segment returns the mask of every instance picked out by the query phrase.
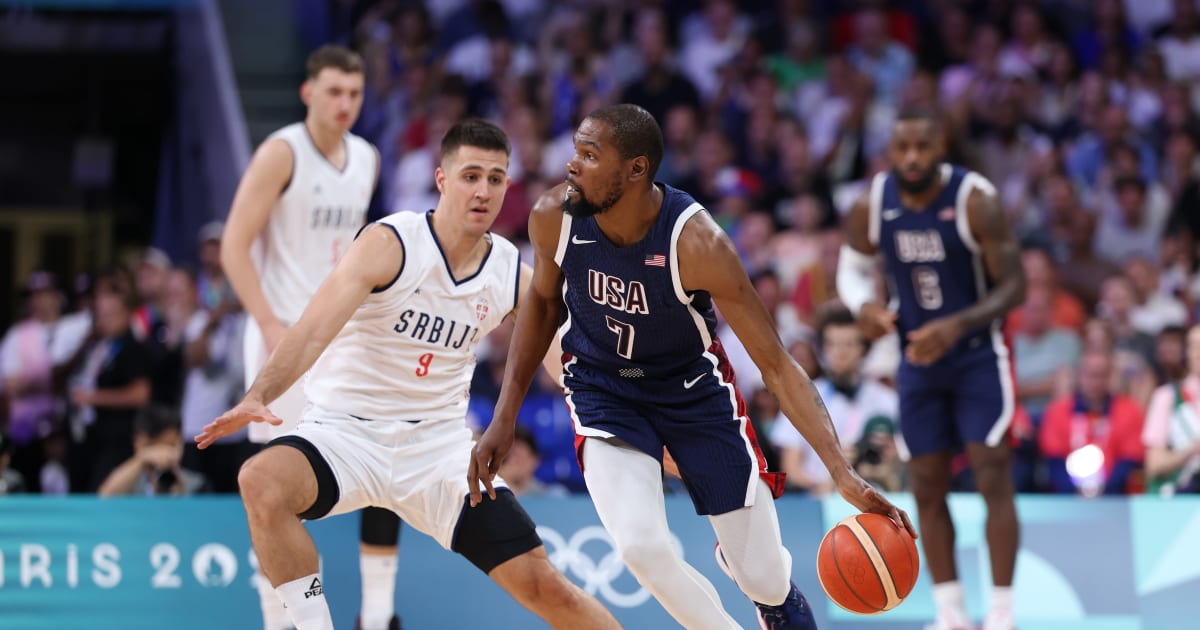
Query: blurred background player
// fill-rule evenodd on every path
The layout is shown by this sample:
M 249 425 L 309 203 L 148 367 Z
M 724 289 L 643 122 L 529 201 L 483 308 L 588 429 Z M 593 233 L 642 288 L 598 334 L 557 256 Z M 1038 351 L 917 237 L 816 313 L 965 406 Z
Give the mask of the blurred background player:
M 245 371 L 247 389 L 290 325 L 296 322 L 316 289 L 365 223 L 367 210 L 379 176 L 379 152 L 367 141 L 348 132 L 359 116 L 363 98 L 364 72 L 361 56 L 341 46 L 328 45 L 309 55 L 301 97 L 308 109 L 305 120 L 275 131 L 258 149 L 240 183 L 223 234 L 220 259 L 233 288 L 248 314 L 244 337 Z M 363 511 L 360 539 L 362 592 L 360 627 L 364 630 L 398 629 L 393 596 L 400 519 L 386 509 L 370 508 Z M 286 421 L 281 427 L 256 422 L 249 428 L 251 441 L 264 443 L 295 426 L 306 404 L 301 381 L 272 403 L 271 412 Z M 265 630 L 278 630 L 291 625 L 271 585 L 260 577 L 257 583 L 263 609 Z M 257 239 L 263 249 L 252 254 Z
M 847 219 L 847 242 L 841 251 L 837 288 L 842 299 L 857 315 L 866 335 L 873 339 L 895 330 L 901 335 L 902 359 L 897 375 L 901 433 L 910 458 L 908 466 L 938 611 L 932 630 L 964 630 L 970 626 L 954 557 L 954 528 L 946 499 L 951 480 L 951 459 L 965 446 L 978 490 L 987 504 L 986 530 L 994 588 L 984 630 L 1010 630 L 1014 627 L 1011 588 L 1019 537 L 1007 433 L 1016 407 L 1009 351 L 999 329 L 1006 313 L 1024 299 L 1025 280 L 1018 246 L 991 183 L 976 173 L 944 162 L 944 140 L 936 117 L 922 110 L 907 110 L 897 117 L 888 151 L 893 169 L 875 175 L 867 192 L 856 201 Z M 875 300 L 872 278 L 876 252 L 882 255 L 890 289 L 899 306 L 892 312 Z

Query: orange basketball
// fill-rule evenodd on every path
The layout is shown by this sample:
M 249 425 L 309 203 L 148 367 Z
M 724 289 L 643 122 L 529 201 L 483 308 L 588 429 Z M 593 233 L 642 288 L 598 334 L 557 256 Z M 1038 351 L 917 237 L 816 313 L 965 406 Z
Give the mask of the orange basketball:
M 895 608 L 911 591 L 919 573 L 919 561 L 915 540 L 904 530 L 887 517 L 871 513 L 863 513 L 842 520 L 825 535 L 819 547 L 817 558 L 817 571 L 821 586 L 831 600 L 844 609 L 858 614 L 876 614 Z

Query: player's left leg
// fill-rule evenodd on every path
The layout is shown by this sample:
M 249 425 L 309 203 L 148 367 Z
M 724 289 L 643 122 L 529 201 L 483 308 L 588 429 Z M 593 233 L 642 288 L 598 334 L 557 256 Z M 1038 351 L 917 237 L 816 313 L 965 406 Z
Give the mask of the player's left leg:
M 1010 630 L 1014 628 L 1012 586 L 1019 543 L 1019 521 L 1015 504 L 1015 493 L 1012 479 L 1010 449 L 1005 440 L 994 446 L 977 443 L 968 443 L 967 450 L 976 481 L 977 487 L 987 506 L 986 532 L 993 583 L 991 609 L 985 621 L 984 630 Z
M 1014 413 L 1015 401 L 1007 349 L 997 341 L 994 349 L 986 348 L 978 356 L 962 363 L 955 413 L 979 491 L 987 506 L 986 531 L 993 582 L 991 609 L 984 622 L 984 630 L 1010 630 L 1014 627 L 1012 586 L 1019 543 L 1019 521 L 1016 509 L 1008 431 Z
M 638 580 L 681 626 L 691 629 L 727 630 L 740 627 L 726 612 L 712 583 L 685 561 L 674 546 L 668 524 L 662 486 L 662 467 L 656 459 L 637 449 L 589 437 L 583 446 L 582 458 L 584 476 L 596 511 L 622 560 Z
M 360 514 L 360 539 L 361 605 L 356 630 L 400 630 L 401 622 L 395 611 L 395 588 L 398 546 L 401 522 L 399 516 L 387 509 L 375 507 L 363 508 Z
M 758 608 L 761 621 L 769 628 L 805 630 L 815 630 L 816 626 L 810 606 L 791 579 L 792 557 L 783 545 L 772 492 L 765 482 L 758 481 L 753 505 L 709 517 L 718 539 L 717 559 L 720 565 Z

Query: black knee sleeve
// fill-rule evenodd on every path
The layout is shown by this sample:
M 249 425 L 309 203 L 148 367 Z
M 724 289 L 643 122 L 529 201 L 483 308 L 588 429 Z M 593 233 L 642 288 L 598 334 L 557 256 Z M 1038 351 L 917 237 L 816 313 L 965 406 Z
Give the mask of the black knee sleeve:
M 508 560 L 541 546 L 542 542 L 536 533 L 535 525 L 508 488 L 496 488 L 496 499 L 492 500 L 484 493 L 482 503 L 470 508 L 469 497 L 464 498 L 464 506 L 454 533 L 451 549 L 464 557 L 486 574 Z
M 310 520 L 315 520 L 326 516 L 340 498 L 340 490 L 337 484 L 336 479 L 329 464 L 312 443 L 305 439 L 296 435 L 284 435 L 269 442 L 265 447 L 288 446 L 296 449 L 303 453 L 309 462 L 316 477 L 318 488 L 317 496 L 312 506 L 298 515 L 301 519 Z
M 401 522 L 400 517 L 388 509 L 376 507 L 368 507 L 361 510 L 360 527 L 360 543 L 376 546 L 398 546 Z

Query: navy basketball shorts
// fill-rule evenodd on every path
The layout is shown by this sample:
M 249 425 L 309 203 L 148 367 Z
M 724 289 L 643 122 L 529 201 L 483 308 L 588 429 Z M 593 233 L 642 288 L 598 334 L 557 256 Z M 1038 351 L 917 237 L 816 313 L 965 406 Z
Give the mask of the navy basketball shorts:
M 760 478 L 767 482 L 776 499 L 783 490 L 783 474 L 769 473 L 738 389 L 718 374 L 710 373 L 701 378 L 654 381 L 610 378 L 599 384 L 596 378 L 565 377 L 566 399 L 575 425 L 577 450 L 582 468 L 582 449 L 587 438 L 616 439 L 662 462 L 663 446 L 667 448 L 675 461 L 698 515 L 717 515 L 752 505 L 755 497 L 755 485 Z
M 1015 407 L 1013 381 L 1008 349 L 1002 342 L 983 335 L 978 346 L 953 351 L 932 366 L 920 367 L 902 361 L 897 374 L 897 385 L 900 403 L 900 428 L 903 441 L 901 452 L 904 458 L 942 452 L 956 452 L 969 442 L 997 446 L 1007 438 Z

